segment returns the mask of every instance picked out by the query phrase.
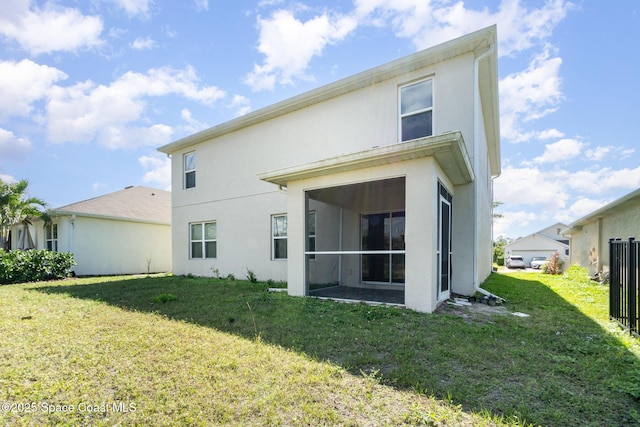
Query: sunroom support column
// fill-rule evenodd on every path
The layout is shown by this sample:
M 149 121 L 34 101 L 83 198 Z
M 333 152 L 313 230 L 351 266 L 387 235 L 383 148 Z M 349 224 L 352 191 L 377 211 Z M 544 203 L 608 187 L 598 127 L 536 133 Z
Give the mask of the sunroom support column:
M 307 290 L 306 269 L 305 243 L 306 213 L 308 209 L 308 199 L 303 188 L 295 183 L 290 183 L 287 189 L 287 207 L 288 229 L 288 275 L 287 279 L 288 285 L 288 294 L 294 296 L 304 296 L 308 294 Z
M 432 159 L 425 159 L 422 163 L 422 167 L 411 167 L 406 177 L 406 195 L 405 208 L 406 212 L 405 243 L 405 304 L 407 308 L 422 312 L 431 312 L 437 307 L 437 270 L 435 248 L 437 248 L 437 237 L 436 222 L 437 210 L 436 197 L 437 177 L 434 172 L 435 164 Z M 430 162 L 432 167 L 425 167 L 424 162 Z

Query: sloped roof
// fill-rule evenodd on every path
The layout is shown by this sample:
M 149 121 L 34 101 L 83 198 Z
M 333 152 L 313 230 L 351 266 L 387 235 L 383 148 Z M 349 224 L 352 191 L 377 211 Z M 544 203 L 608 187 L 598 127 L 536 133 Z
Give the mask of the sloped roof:
M 497 41 L 497 26 L 493 25 L 488 27 L 396 60 L 337 81 L 255 111 L 157 148 L 160 152 L 171 154 L 225 134 L 275 118 L 309 106 L 395 77 L 440 62 L 462 55 L 473 52 L 478 60 L 479 88 L 485 126 L 492 176 L 500 175 L 500 146 L 497 65 L 497 55 L 495 48 Z
M 169 224 L 171 223 L 171 192 L 143 186 L 132 186 L 118 191 L 94 198 L 74 203 L 54 209 L 49 214 L 54 215 L 73 214 L 81 216 L 88 216 Z
M 626 203 L 640 198 L 640 189 L 633 191 L 594 211 L 570 224 L 569 228 L 563 232 L 570 235 L 570 234 L 579 230 L 583 226 L 593 221 L 607 216 L 614 212 Z
M 525 243 L 533 239 L 540 239 L 553 245 L 557 245 L 564 248 L 569 248 L 568 244 L 562 241 L 551 238 L 544 235 L 536 233 L 529 234 L 531 235 L 523 237 L 517 239 L 504 246 L 505 249 L 513 246 Z

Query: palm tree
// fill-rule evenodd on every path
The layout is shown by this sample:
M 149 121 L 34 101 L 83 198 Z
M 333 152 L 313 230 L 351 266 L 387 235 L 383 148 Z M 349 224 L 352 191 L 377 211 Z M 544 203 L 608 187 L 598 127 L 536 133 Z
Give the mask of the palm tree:
M 45 210 L 47 204 L 42 199 L 31 197 L 26 197 L 25 193 L 28 186 L 28 181 L 23 179 L 15 183 L 6 183 L 0 179 L 0 248 L 4 249 L 8 247 L 9 232 L 12 227 L 19 224 L 30 225 L 30 218 L 38 218 L 42 219 L 46 222 L 50 220 Z

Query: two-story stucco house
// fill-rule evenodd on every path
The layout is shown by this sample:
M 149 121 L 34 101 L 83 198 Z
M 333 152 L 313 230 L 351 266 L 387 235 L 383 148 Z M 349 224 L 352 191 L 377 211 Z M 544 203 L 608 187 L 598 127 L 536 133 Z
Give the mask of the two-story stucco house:
M 493 26 L 329 84 L 158 148 L 172 157 L 172 257 L 174 274 L 212 275 L 214 271 L 243 278 L 250 268 L 260 279 L 287 280 L 289 295 L 312 295 L 397 302 L 417 311 L 430 312 L 452 292 L 472 295 L 491 271 L 492 178 L 500 174 L 500 164 L 496 26 Z

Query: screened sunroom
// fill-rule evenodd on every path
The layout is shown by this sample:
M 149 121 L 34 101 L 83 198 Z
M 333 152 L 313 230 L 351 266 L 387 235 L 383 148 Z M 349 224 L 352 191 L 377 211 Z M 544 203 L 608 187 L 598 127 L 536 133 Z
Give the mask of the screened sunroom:
M 472 182 L 473 174 L 461 134 L 455 132 L 391 145 L 262 174 L 260 178 L 287 188 L 288 246 L 288 292 L 292 295 L 321 297 L 402 305 L 421 311 L 433 311 L 438 302 L 448 298 L 450 293 L 453 252 L 451 236 L 455 227 L 452 214 L 455 185 Z

